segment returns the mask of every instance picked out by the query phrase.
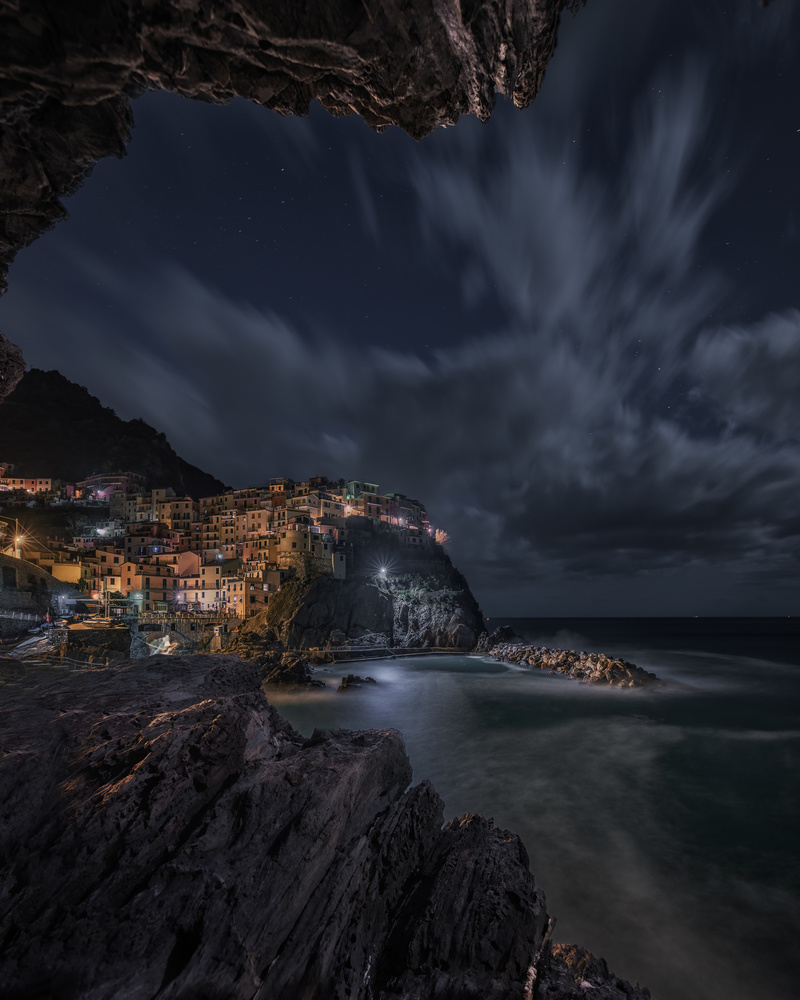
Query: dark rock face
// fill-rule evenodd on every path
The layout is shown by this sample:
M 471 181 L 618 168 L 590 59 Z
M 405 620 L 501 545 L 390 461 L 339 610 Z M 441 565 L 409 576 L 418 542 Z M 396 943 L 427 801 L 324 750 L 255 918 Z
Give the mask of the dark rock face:
M 233 656 L 149 658 L 55 680 L 4 699 L 0 713 L 0 765 L 2 886 L 0 890 L 0 979 L 5 997 L 55 996 L 69 1000 L 123 996 L 131 1000 L 178 997 L 272 998 L 523 997 L 535 958 L 541 960 L 548 918 L 519 840 L 479 817 L 466 816 L 442 829 L 442 804 L 428 782 L 407 790 L 412 774 L 400 735 L 393 731 L 316 733 L 306 741 L 266 703 L 257 669 Z
M 604 959 L 598 958 L 576 945 L 554 944 L 546 955 L 538 971 L 537 986 L 537 997 L 555 1000 L 574 1000 L 578 998 L 597 1000 L 650 1000 L 651 995 L 648 989 L 637 984 L 633 985 L 610 972 Z
M 435 646 L 471 650 L 484 630 L 481 612 L 464 578 L 441 551 L 436 551 L 426 560 L 417 555 L 406 569 L 386 575 L 359 573 L 343 581 L 322 575 L 305 579 L 298 577 L 286 583 L 271 600 L 267 609 L 246 622 L 226 650 L 250 658 L 276 646 L 290 650 L 331 649 L 342 647 L 375 648 L 426 648 Z
M 359 114 L 375 129 L 394 123 L 417 138 L 468 113 L 486 119 L 491 114 L 497 89 L 523 108 L 535 98 L 556 44 L 558 17 L 565 0 L 500 0 L 491 4 L 473 0 L 455 6 L 445 0 L 422 0 L 411 5 L 393 0 L 347 0 L 337 3 L 299 3 L 294 0 L 211 0 L 206 4 L 107 0 L 101 5 L 80 0 L 53 5 L 40 0 L 27 0 L 23 7 L 5 4 L 0 19 L 3 58 L 0 62 L 0 164 L 0 279 L 17 251 L 67 215 L 59 199 L 75 190 L 103 155 L 123 156 L 132 124 L 129 96 L 158 88 L 221 104 L 239 95 L 283 114 L 305 114 L 315 98 L 335 116 Z

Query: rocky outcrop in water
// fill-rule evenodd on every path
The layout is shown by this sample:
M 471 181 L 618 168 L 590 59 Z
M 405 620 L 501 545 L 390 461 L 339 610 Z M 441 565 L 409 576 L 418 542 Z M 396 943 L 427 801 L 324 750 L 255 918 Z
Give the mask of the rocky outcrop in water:
M 375 679 L 369 676 L 363 677 L 351 673 L 343 677 L 341 683 L 337 689 L 337 693 L 360 688 L 364 685 L 377 685 Z
M 586 683 L 605 684 L 622 687 L 637 687 L 661 684 L 657 676 L 623 659 L 599 653 L 538 647 L 512 642 L 492 646 L 485 653 L 495 659 L 558 673 Z
M 293 653 L 275 654 L 272 660 L 272 664 L 264 674 L 264 682 L 269 685 L 274 684 L 282 684 L 306 686 L 324 686 L 322 682 L 314 680 L 309 663 Z
M 411 769 L 398 732 L 318 733 L 305 740 L 266 702 L 257 669 L 233 656 L 148 658 L 50 681 L 5 697 L 0 708 L 0 854 L 4 876 L 0 893 L 0 975 L 4 997 L 114 998 L 137 1000 L 186 997 L 269 998 L 521 997 L 545 951 L 548 917 L 519 839 L 470 814 L 442 828 L 442 803 L 428 782 L 409 789 Z
M 524 644 L 524 639 L 515 632 L 511 626 L 505 625 L 497 628 L 490 634 L 486 632 L 481 635 L 473 651 L 474 653 L 489 654 L 493 648 L 503 645 L 520 645 Z

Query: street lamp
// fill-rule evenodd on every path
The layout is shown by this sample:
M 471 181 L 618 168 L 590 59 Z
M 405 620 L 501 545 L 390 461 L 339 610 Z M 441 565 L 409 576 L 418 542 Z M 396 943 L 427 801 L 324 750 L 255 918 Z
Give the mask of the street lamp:
M 14 530 L 13 540 L 14 552 L 14 556 L 19 559 L 21 558 L 21 545 L 25 540 L 25 536 L 17 518 L 13 518 Z M 0 521 L 5 522 L 9 527 L 12 523 L 12 519 L 8 518 L 0 517 Z

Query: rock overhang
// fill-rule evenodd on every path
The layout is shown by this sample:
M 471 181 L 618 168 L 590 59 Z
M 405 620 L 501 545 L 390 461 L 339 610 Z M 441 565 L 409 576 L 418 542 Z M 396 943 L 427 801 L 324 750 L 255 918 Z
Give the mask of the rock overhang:
M 0 151 L 0 291 L 5 289 L 7 271 L 17 252 L 67 216 L 62 200 L 82 184 L 99 158 L 124 155 L 133 121 L 130 99 L 148 90 L 164 90 L 222 105 L 239 96 L 282 114 L 305 115 L 315 99 L 334 116 L 358 114 L 375 130 L 394 124 L 418 139 L 466 114 L 489 118 L 498 91 L 524 108 L 536 97 L 556 44 L 559 15 L 564 7 L 575 11 L 585 0 L 463 0 L 458 5 L 446 0 L 343 0 L 339 3 L 301 4 L 294 0 L 215 0 L 177 4 L 161 0 L 109 0 L 100 5 L 84 0 L 52 4 L 31 0 L 15 10 L 8 4 L 0 16 Z M 0 333 L 0 401 L 12 391 L 24 372 L 22 352 Z

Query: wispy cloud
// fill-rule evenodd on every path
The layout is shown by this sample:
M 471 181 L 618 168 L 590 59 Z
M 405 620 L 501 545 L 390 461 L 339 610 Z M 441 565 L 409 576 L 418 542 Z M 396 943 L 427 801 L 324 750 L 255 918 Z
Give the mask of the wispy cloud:
M 78 315 L 60 315 L 45 297 L 17 289 L 16 307 L 45 345 L 56 328 L 76 349 L 61 369 L 129 417 L 138 415 L 164 430 L 179 454 L 223 478 L 243 486 L 273 474 L 362 476 L 419 497 L 451 535 L 453 554 L 489 610 L 554 610 L 571 593 L 599 611 L 609 594 L 626 597 L 633 612 L 658 612 L 657 597 L 679 589 L 684 597 L 740 614 L 753 591 L 776 595 L 796 573 L 800 528 L 796 505 L 800 476 L 796 387 L 800 380 L 800 317 L 791 310 L 750 325 L 710 327 L 709 315 L 726 290 L 722 278 L 701 265 L 706 229 L 731 191 L 707 152 L 712 109 L 704 73 L 693 63 L 675 78 L 655 75 L 626 133 L 634 136 L 627 147 L 612 149 L 618 171 L 599 169 L 576 142 L 553 136 L 540 118 L 523 119 L 506 133 L 469 127 L 407 162 L 426 236 L 419 257 L 444 271 L 458 269 L 467 306 L 489 299 L 498 305 L 492 329 L 422 355 L 413 350 L 357 347 L 341 335 L 317 333 L 200 280 L 189 267 L 149 258 L 132 274 L 81 251 L 71 264 L 79 280 L 103 287 L 103 298 Z M 350 180 L 360 192 L 364 230 L 379 236 L 379 222 L 360 159 L 350 160 Z M 108 316 L 118 317 L 116 336 L 109 337 Z M 743 599 L 741 580 L 754 583 Z

